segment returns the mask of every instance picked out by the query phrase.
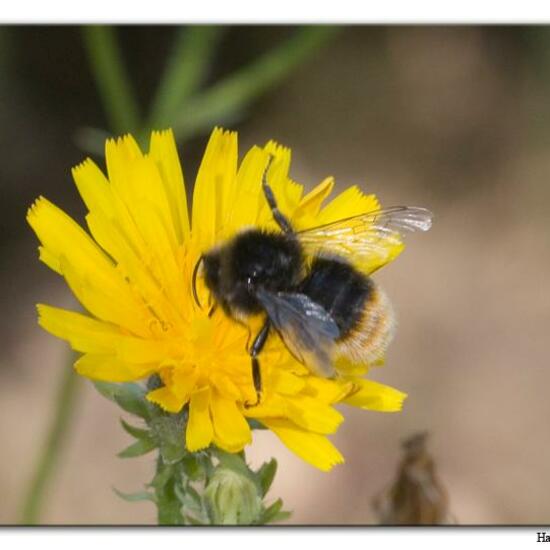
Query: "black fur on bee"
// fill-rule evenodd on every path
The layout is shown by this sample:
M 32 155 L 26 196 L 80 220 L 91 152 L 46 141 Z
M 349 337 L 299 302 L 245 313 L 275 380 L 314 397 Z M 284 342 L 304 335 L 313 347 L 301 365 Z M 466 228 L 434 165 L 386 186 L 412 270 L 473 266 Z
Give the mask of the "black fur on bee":
M 291 235 L 251 229 L 238 235 L 223 247 L 203 255 L 205 283 L 226 313 L 237 316 L 258 314 L 264 310 L 257 296 L 257 290 L 261 288 L 270 292 L 290 291 L 295 289 L 300 281 L 303 265 L 302 250 L 297 240 Z
M 366 305 L 374 291 L 374 285 L 371 279 L 361 273 L 349 263 L 337 258 L 318 257 L 313 259 L 308 275 L 299 286 L 300 291 L 308 296 L 315 302 L 319 304 L 332 316 L 340 331 L 339 341 L 350 336 L 353 330 L 361 322 Z

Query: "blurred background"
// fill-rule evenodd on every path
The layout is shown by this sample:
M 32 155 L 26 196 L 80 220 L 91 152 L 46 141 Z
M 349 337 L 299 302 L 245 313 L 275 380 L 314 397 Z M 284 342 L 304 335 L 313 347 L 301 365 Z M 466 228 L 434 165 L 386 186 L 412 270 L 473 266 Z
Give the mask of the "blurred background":
M 129 130 L 145 136 L 149 125 L 175 126 L 187 184 L 191 187 L 210 129 L 219 124 L 239 131 L 240 151 L 273 138 L 293 149 L 291 176 L 309 189 L 329 174 L 344 188 L 354 183 L 379 196 L 383 204 L 425 205 L 437 215 L 431 232 L 410 239 L 406 253 L 376 276 L 393 301 L 400 325 L 384 366 L 372 371 L 371 377 L 409 393 L 402 413 L 387 414 L 343 408 L 346 420 L 333 439 L 347 460 L 327 475 L 299 460 L 269 433 L 259 432 L 247 456 L 255 465 L 275 455 L 280 467 L 270 495 L 283 498 L 293 524 L 376 524 L 371 501 L 393 482 L 402 454 L 401 441 L 420 431 L 429 431 L 428 448 L 448 497 L 453 518 L 460 524 L 548 524 L 550 512 L 547 482 L 550 471 L 548 330 L 550 326 L 550 245 L 550 27 L 410 27 L 360 26 L 325 29 L 267 26 L 205 28 L 133 27 L 98 29 L 29 26 L 0 28 L 0 287 L 2 291 L 0 366 L 0 523 L 18 523 L 23 501 L 52 420 L 62 374 L 70 362 L 67 344 L 43 332 L 36 323 L 35 303 L 42 301 L 60 306 L 74 305 L 63 281 L 37 261 L 37 241 L 25 221 L 26 209 L 42 193 L 82 222 L 84 211 L 69 170 L 89 154 L 100 163 L 103 136 Z M 115 455 L 131 441 L 119 424 L 120 411 L 82 378 L 78 383 L 60 459 L 47 486 L 40 522 L 60 524 L 148 524 L 157 521 L 152 503 L 125 503 L 111 490 L 138 491 L 153 476 L 153 455 L 125 461 Z M 166 67 L 178 63 L 179 55 L 189 64 L 179 92 L 160 102 L 158 90 Z M 121 81 L 101 60 L 115 39 L 128 80 Z M 113 105 L 104 100 L 110 85 L 121 90 Z M 116 101 L 122 102 L 127 118 L 118 116 Z

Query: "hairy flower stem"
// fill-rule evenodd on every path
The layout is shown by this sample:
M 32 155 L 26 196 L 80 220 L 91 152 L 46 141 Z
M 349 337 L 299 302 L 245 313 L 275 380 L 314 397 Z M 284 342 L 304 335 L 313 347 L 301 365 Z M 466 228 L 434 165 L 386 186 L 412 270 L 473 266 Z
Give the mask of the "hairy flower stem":
M 181 510 L 182 506 L 181 502 L 178 497 L 176 486 L 181 479 L 177 472 L 177 468 L 171 465 L 166 465 L 159 453 L 157 461 L 156 475 L 154 479 L 159 479 L 166 478 L 165 483 L 159 484 L 155 489 L 157 508 L 158 525 L 183 525 L 184 521 Z
M 70 353 L 70 365 L 63 368 L 57 397 L 54 401 L 56 407 L 51 425 L 41 453 L 36 464 L 35 471 L 24 499 L 20 515 L 19 524 L 33 525 L 39 523 L 41 509 L 45 494 L 63 448 L 64 442 L 68 434 L 69 423 L 74 419 L 73 411 L 80 382 L 78 375 L 73 371 L 72 366 L 74 355 Z

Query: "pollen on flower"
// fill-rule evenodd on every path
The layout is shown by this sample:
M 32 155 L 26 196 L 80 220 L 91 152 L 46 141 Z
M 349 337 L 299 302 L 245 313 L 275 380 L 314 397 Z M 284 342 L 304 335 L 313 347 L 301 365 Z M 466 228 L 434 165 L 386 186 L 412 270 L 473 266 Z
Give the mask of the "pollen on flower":
M 256 399 L 249 352 L 251 328 L 233 320 L 219 308 L 210 312 L 197 306 L 192 293 L 193 271 L 202 254 L 247 227 L 276 228 L 273 217 L 262 193 L 262 176 L 270 154 L 273 158 L 269 173 L 270 185 L 278 199 L 280 209 L 299 230 L 371 210 L 379 205 L 376 198 L 351 187 L 323 206 L 334 186 L 330 177 L 306 195 L 301 185 L 289 179 L 290 151 L 270 141 L 265 147 L 252 147 L 238 164 L 237 133 L 214 129 L 207 147 L 194 184 L 192 211 L 189 216 L 184 180 L 172 131 L 152 132 L 148 154 L 143 153 L 131 135 L 106 142 L 106 173 L 88 158 L 72 170 L 73 178 L 88 211 L 86 217 L 87 231 L 43 196 L 35 201 L 26 218 L 40 241 L 40 260 L 63 277 L 87 313 L 81 313 L 39 304 L 39 324 L 82 354 L 75 364 L 76 371 L 90 379 L 117 382 L 142 380 L 154 374 L 159 376 L 163 385 L 148 392 L 148 399 L 172 414 L 188 407 L 188 420 L 184 435 L 188 451 L 196 451 L 214 444 L 229 452 L 239 452 L 253 440 L 248 419 L 254 419 L 273 431 L 288 448 L 312 465 L 327 471 L 344 459 L 327 437 L 336 431 L 345 417 L 333 407 L 338 403 L 384 411 L 399 410 L 405 395 L 397 390 L 360 378 L 365 369 L 332 380 L 319 377 L 297 361 L 278 337 L 270 338 L 262 355 L 262 403 L 249 407 Z M 201 280 L 197 289 L 202 304 L 212 299 Z M 396 243 L 392 258 L 401 251 L 402 243 Z

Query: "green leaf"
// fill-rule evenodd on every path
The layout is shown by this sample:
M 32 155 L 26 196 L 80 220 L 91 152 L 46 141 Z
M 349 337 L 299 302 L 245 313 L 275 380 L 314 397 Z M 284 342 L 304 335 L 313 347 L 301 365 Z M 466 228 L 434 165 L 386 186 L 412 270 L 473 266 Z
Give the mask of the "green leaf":
M 173 44 L 165 70 L 152 103 L 149 123 L 151 127 L 159 127 L 170 126 L 173 119 L 189 96 L 197 90 L 207 73 L 221 37 L 225 29 L 221 26 L 187 26 L 180 28 Z
M 157 446 L 156 442 L 151 439 L 140 439 L 116 455 L 121 458 L 131 458 L 141 456 L 148 453 L 156 448 Z
M 287 519 L 291 516 L 291 512 L 287 511 L 282 511 L 283 502 L 282 499 L 278 499 L 271 505 L 265 509 L 259 521 L 260 524 L 266 524 Z
M 201 497 L 197 491 L 190 485 L 188 484 L 186 489 L 186 493 L 190 496 L 197 505 L 202 507 L 202 501 Z
M 170 480 L 173 474 L 174 469 L 172 466 L 168 466 L 162 465 L 162 467 L 158 468 L 157 472 L 155 476 L 149 485 L 154 488 L 158 491 L 161 491 L 169 480 Z
M 87 25 L 82 27 L 83 40 L 89 59 L 90 67 L 112 130 L 119 135 L 128 132 L 136 132 L 140 126 L 139 106 L 134 89 L 130 80 L 116 34 L 117 30 L 115 26 L 101 25 Z
M 271 459 L 270 461 L 263 464 L 256 473 L 257 477 L 258 477 L 262 492 L 262 497 L 265 497 L 271 486 L 275 477 L 277 469 L 277 462 L 275 459 Z
M 138 428 L 131 425 L 124 421 L 124 419 L 120 419 L 121 424 L 124 430 L 131 435 L 137 439 L 151 439 L 151 434 L 150 430 L 146 429 Z
M 256 99 L 273 88 L 287 77 L 298 66 L 310 57 L 338 31 L 337 26 L 324 26 L 308 25 L 302 27 L 298 27 L 291 37 L 262 55 L 244 67 L 232 72 L 225 78 L 213 84 L 208 88 L 187 99 L 180 109 L 172 124 L 176 136 L 180 139 L 184 139 L 231 118 L 244 111 Z
M 155 495 L 147 491 L 142 491 L 134 493 L 124 493 L 113 487 L 113 491 L 121 498 L 126 501 L 129 502 L 147 501 L 156 502 Z
M 192 512 L 199 515 L 199 516 L 203 515 L 203 505 L 202 500 L 200 496 L 194 488 L 193 488 L 187 483 L 183 488 L 181 484 L 176 484 L 174 488 L 177 497 L 181 503 L 184 509 L 188 512 Z

